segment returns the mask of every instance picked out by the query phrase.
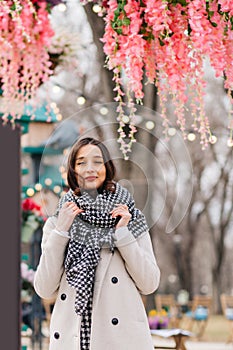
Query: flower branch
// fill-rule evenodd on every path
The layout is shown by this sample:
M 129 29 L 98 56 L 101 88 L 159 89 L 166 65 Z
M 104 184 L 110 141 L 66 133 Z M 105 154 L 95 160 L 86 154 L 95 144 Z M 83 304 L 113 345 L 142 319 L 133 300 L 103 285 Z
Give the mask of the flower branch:
M 202 148 L 206 148 L 211 140 L 211 133 L 209 120 L 205 112 L 203 101 L 206 84 L 204 77 L 203 61 L 208 57 L 217 77 L 224 77 L 224 85 L 227 90 L 233 90 L 233 10 L 231 1 L 227 0 L 162 0 L 158 1 L 146 0 L 110 0 L 103 5 L 105 16 L 104 51 L 108 58 L 108 68 L 113 71 L 117 69 L 126 75 L 126 80 L 122 81 L 118 77 L 116 91 L 129 91 L 130 102 L 133 96 L 136 102 L 143 99 L 143 72 L 147 77 L 149 82 L 156 85 L 161 105 L 161 112 L 166 133 L 169 123 L 166 112 L 166 106 L 169 96 L 171 97 L 177 122 L 185 138 L 186 135 L 187 118 L 193 118 L 189 125 L 193 124 L 194 129 L 199 132 Z M 189 117 L 185 116 L 185 111 L 189 103 Z M 119 139 L 124 150 L 125 148 L 123 139 L 120 135 Z M 118 97 L 120 104 L 122 96 Z M 123 84 L 124 88 L 118 84 Z M 232 129 L 231 122 L 229 128 Z

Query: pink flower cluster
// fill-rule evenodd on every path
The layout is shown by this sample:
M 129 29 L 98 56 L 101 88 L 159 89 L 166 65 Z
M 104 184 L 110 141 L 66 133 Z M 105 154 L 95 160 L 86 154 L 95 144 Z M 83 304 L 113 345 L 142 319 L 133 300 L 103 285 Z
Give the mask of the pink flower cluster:
M 35 271 L 33 269 L 29 268 L 29 267 L 25 262 L 21 262 L 21 275 L 22 279 L 32 284 L 33 284 L 35 273 Z
M 0 1 L 0 52 L 1 57 L 0 76 L 0 81 L 4 104 L 0 107 L 4 115 L 3 119 L 7 120 L 9 112 L 9 107 L 13 105 L 21 105 L 26 102 L 31 98 L 34 97 L 39 86 L 46 81 L 51 73 L 49 57 L 47 50 L 50 44 L 54 33 L 51 27 L 48 15 L 48 11 L 46 10 L 47 2 L 39 2 L 39 6 L 35 7 L 30 0 Z M 20 113 L 15 110 L 11 110 L 11 114 L 13 118 L 19 117 Z
M 161 104 L 161 109 L 164 120 L 165 129 L 169 124 L 166 114 L 166 105 L 169 94 L 174 104 L 178 124 L 184 135 L 186 127 L 185 113 L 185 105 L 188 100 L 191 107 L 189 115 L 193 118 L 193 128 L 200 133 L 202 145 L 204 149 L 211 140 L 209 122 L 204 109 L 203 97 L 206 83 L 204 79 L 203 62 L 205 58 L 209 57 L 211 65 L 215 70 L 217 76 L 224 76 L 225 89 L 233 90 L 233 34 L 232 25 L 233 9 L 232 0 L 187 0 L 183 1 L 171 0 L 144 0 L 140 1 L 134 0 L 108 0 L 105 15 L 106 26 L 103 38 L 105 52 L 108 58 L 108 68 L 115 71 L 116 90 L 118 93 L 117 100 L 122 104 L 125 89 L 131 93 L 130 98 L 132 103 L 132 95 L 138 100 L 143 99 L 143 72 L 145 71 L 148 81 L 156 85 Z M 119 137 L 122 143 L 123 138 Z

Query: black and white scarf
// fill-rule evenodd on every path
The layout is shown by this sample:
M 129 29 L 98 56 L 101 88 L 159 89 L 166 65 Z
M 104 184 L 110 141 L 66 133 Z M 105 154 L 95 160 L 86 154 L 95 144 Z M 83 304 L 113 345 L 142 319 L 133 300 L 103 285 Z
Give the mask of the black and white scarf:
M 59 210 L 66 201 L 72 201 L 76 203 L 78 207 L 85 211 L 78 215 L 74 220 L 69 231 L 70 239 L 65 260 L 65 268 L 67 281 L 69 285 L 76 289 L 75 312 L 82 317 L 80 335 L 80 342 L 81 350 L 90 350 L 90 344 L 91 320 L 93 292 L 95 273 L 100 257 L 100 252 L 102 247 L 107 247 L 114 253 L 114 240 L 115 227 L 117 223 L 117 218 L 112 218 L 110 212 L 115 208 L 116 204 L 126 204 L 132 217 L 127 227 L 131 233 L 136 238 L 149 229 L 144 216 L 140 210 L 136 208 L 134 201 L 130 193 L 118 183 L 116 183 L 116 190 L 114 193 L 104 190 L 94 198 L 86 191 L 82 192 L 81 196 L 76 196 L 71 189 L 62 197 L 59 203 L 57 214 Z

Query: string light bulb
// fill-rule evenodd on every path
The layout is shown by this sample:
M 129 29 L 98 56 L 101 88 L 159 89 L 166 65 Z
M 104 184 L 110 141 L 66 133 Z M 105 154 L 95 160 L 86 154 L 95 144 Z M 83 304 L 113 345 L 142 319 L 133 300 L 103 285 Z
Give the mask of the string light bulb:
M 27 196 L 31 197 L 35 194 L 35 190 L 32 188 L 28 188 L 26 192 Z
M 80 105 L 84 105 L 86 101 L 86 100 L 83 96 L 79 96 L 77 99 L 77 103 Z
M 176 133 L 176 129 L 174 128 L 169 128 L 168 131 L 168 135 L 170 136 L 174 136 Z
M 129 123 L 130 120 L 128 116 L 126 115 L 125 114 L 122 118 L 122 120 L 125 124 Z
M 54 186 L 53 190 L 56 194 L 60 193 L 61 189 L 62 188 L 58 185 Z
M 44 181 L 47 186 L 50 186 L 52 184 L 52 180 L 50 178 L 46 178 L 45 181 Z
M 152 121 L 147 121 L 146 123 L 146 127 L 149 131 L 150 130 L 154 129 L 155 125 L 156 124 Z
M 58 85 L 54 85 L 52 88 L 53 93 L 57 94 L 60 93 L 61 89 Z
M 38 184 L 34 184 L 36 185 L 34 186 L 36 190 L 37 191 L 41 191 L 42 187 L 43 186 L 39 183 L 36 183 Z
M 101 12 L 102 9 L 100 5 L 96 4 L 94 4 L 92 8 L 92 9 L 94 13 L 98 13 Z
M 108 113 L 108 108 L 106 107 L 101 107 L 100 109 L 100 113 L 103 115 L 107 115 Z
M 187 139 L 192 142 L 195 141 L 196 137 L 197 136 L 193 133 L 191 132 L 187 135 Z
M 61 12 L 65 12 L 67 9 L 67 8 L 66 4 L 62 3 L 57 6 L 59 11 Z
M 210 140 L 209 138 L 209 142 L 212 144 L 215 144 L 217 141 L 217 137 L 215 135 L 211 135 Z

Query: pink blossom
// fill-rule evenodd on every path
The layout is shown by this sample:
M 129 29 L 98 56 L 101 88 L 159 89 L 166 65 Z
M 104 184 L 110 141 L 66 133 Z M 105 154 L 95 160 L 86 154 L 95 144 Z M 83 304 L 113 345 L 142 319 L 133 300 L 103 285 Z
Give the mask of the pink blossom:
M 16 102 L 25 103 L 31 98 L 35 96 L 37 90 L 41 83 L 46 81 L 51 73 L 50 67 L 49 56 L 47 50 L 54 32 L 51 27 L 45 1 L 41 2 L 38 11 L 37 11 L 29 0 L 20 0 L 21 7 L 19 12 L 12 8 L 13 1 L 1 2 L 0 9 L 1 20 L 0 23 L 0 37 L 1 63 L 0 76 L 2 84 L 3 94 L 4 99 L 3 110 L 4 115 L 8 115 L 9 111 L 9 106 Z M 17 118 L 18 114 L 15 113 L 12 117 Z
M 205 114 L 203 98 L 206 83 L 204 79 L 203 64 L 203 57 L 209 57 L 211 64 L 215 70 L 217 76 L 225 75 L 225 87 L 232 90 L 233 86 L 233 44 L 231 23 L 223 13 L 225 12 L 232 17 L 232 0 L 209 1 L 206 6 L 206 0 L 187 0 L 183 7 L 180 3 L 163 0 L 156 1 L 152 0 L 145 0 L 141 3 L 134 0 L 128 0 L 124 7 L 125 13 L 121 12 L 121 19 L 127 18 L 119 32 L 112 27 L 115 11 L 118 5 L 116 0 L 109 0 L 106 17 L 106 29 L 103 40 L 105 53 L 108 57 L 108 69 L 118 68 L 118 79 L 122 70 L 126 76 L 125 82 L 116 79 L 118 96 L 117 100 L 122 104 L 122 93 L 125 88 L 137 98 L 142 99 L 143 95 L 143 74 L 144 70 L 149 81 L 155 84 L 157 88 L 161 106 L 161 113 L 163 117 L 163 124 L 167 128 L 169 124 L 166 115 L 167 95 L 172 96 L 177 122 L 185 136 L 186 121 L 185 106 L 188 100 L 191 107 L 189 115 L 194 119 L 193 124 L 195 129 L 200 132 L 203 148 L 208 142 L 210 132 L 209 121 Z M 122 133 L 120 138 L 123 151 L 127 153 L 128 145 L 124 144 Z M 219 4 L 222 8 L 219 13 Z M 124 89 L 120 88 L 124 84 Z
M 229 12 L 230 16 L 233 16 L 233 9 L 232 0 L 218 0 L 219 5 L 221 5 L 221 11 L 224 12 Z
M 35 273 L 35 271 L 33 269 L 29 268 L 29 267 L 25 262 L 21 262 L 21 275 L 22 279 L 24 279 L 26 281 L 31 283 L 32 284 L 33 284 Z

